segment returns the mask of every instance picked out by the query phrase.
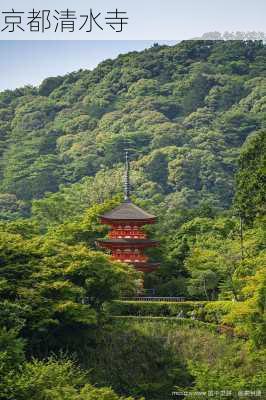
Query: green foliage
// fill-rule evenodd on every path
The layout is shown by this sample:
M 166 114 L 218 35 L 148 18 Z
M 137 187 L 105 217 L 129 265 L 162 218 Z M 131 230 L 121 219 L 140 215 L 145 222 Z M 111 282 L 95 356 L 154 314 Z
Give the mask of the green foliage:
M 117 173 L 126 146 L 136 161 L 136 168 L 141 170 L 141 182 L 134 182 L 137 196 L 142 199 L 149 198 L 153 205 L 159 203 L 163 207 L 164 198 L 156 196 L 157 191 L 167 194 L 167 203 L 176 202 L 177 193 L 188 208 L 194 208 L 205 200 L 222 208 L 229 207 L 234 194 L 233 179 L 240 148 L 249 134 L 262 130 L 264 118 L 265 80 L 260 62 L 265 58 L 265 47 L 262 43 L 240 42 L 236 45 L 232 42 L 198 41 L 177 44 L 171 47 L 163 46 L 153 47 L 142 52 L 123 55 L 114 60 L 107 60 L 92 71 L 80 71 L 61 77 L 52 77 L 45 79 L 38 89 L 26 88 L 1 93 L 0 106 L 0 175 L 2 179 L 0 189 L 5 203 L 6 196 L 15 196 L 9 207 L 3 203 L 1 218 L 8 219 L 26 215 L 23 200 L 29 208 L 30 201 L 34 199 L 34 211 L 38 205 L 36 199 L 47 198 L 47 192 L 58 193 L 49 195 L 53 201 L 59 197 L 67 198 L 67 205 L 71 208 L 85 209 L 88 200 L 94 193 L 93 180 L 81 180 L 87 176 L 94 177 L 98 172 L 102 180 L 108 179 L 108 168 L 113 167 L 113 173 Z M 120 187 L 108 185 L 105 191 L 108 198 L 121 191 Z M 79 203 L 72 195 L 68 184 L 72 185 Z M 56 208 L 53 215 L 61 214 L 60 210 Z
M 180 327 L 189 327 L 192 329 L 196 329 L 203 328 L 211 332 L 216 333 L 220 331 L 216 324 L 209 322 L 204 322 L 199 320 L 188 318 L 167 317 L 163 316 L 138 316 L 131 315 L 127 316 L 113 316 L 111 321 L 132 322 L 152 323 L 161 322 L 165 327 L 170 326 L 172 329 L 175 325 L 176 328 L 180 329 Z
M 129 327 L 123 320 L 121 326 L 116 327 L 117 319 L 113 329 L 103 332 L 103 334 L 99 339 L 95 350 L 93 354 L 89 355 L 87 363 L 89 367 L 93 366 L 92 379 L 100 384 L 111 385 L 119 393 L 126 395 L 130 394 L 138 398 L 142 395 L 148 400 L 162 399 L 166 395 L 170 394 L 175 383 L 179 382 L 185 385 L 190 383 L 190 377 L 185 368 L 184 364 L 181 363 L 177 354 L 173 353 L 167 344 L 162 341 L 162 338 L 151 335 L 147 332 L 145 332 Z M 111 358 L 112 364 L 111 368 L 105 368 L 110 362 Z
M 176 382 L 175 387 L 176 391 L 195 392 L 199 392 L 231 390 L 231 398 L 238 399 L 238 391 L 242 390 L 260 390 L 263 397 L 266 383 L 263 367 L 265 364 L 265 351 L 250 352 L 248 346 L 240 340 L 231 338 L 227 336 L 215 334 L 214 331 L 205 326 L 199 324 L 193 325 L 178 323 L 172 319 L 168 318 L 139 319 L 126 317 L 128 318 L 116 318 L 115 322 L 120 331 L 127 331 L 129 327 L 142 334 L 148 335 L 152 341 L 157 338 L 162 342 L 165 342 L 172 352 L 179 355 L 180 363 L 185 362 L 186 372 L 191 378 L 184 387 L 180 378 Z M 214 394 L 214 398 L 219 399 L 221 394 Z M 165 399 L 165 392 L 162 398 Z M 115 342 L 117 338 L 112 339 Z M 172 387 L 170 392 L 174 391 Z
M 265 214 L 265 182 L 266 162 L 265 158 L 266 150 L 266 136 L 264 131 L 260 131 L 250 137 L 242 150 L 240 157 L 240 168 L 237 174 L 236 182 L 237 186 L 237 191 L 235 199 L 235 206 L 238 212 L 244 219 L 248 223 L 252 223 L 256 217 Z
M 28 350 L 34 354 L 45 354 L 53 349 L 69 349 L 81 351 L 88 329 L 90 329 L 92 337 L 101 318 L 103 304 L 119 296 L 121 291 L 128 292 L 134 290 L 136 280 L 138 275 L 132 268 L 122 264 L 112 262 L 105 256 L 98 252 L 93 251 L 81 244 L 68 245 L 62 241 L 49 237 L 45 238 L 36 236 L 31 239 L 24 239 L 21 235 L 2 232 L 0 239 L 1 262 L 0 260 L 1 298 L 13 303 L 2 303 L 0 311 L 1 323 L 8 327 L 22 327 L 23 336 L 29 340 L 30 346 Z M 94 214 L 88 212 L 86 222 L 93 221 Z M 76 331 L 76 335 L 68 335 L 72 331 Z M 88 223 L 87 229 L 93 229 Z
M 23 362 L 17 370 L 14 369 L 15 365 L 13 364 L 9 372 L 0 383 L 1 393 L 1 399 L 7 399 L 26 400 L 30 399 L 35 400 L 102 400 L 133 400 L 133 397 L 123 398 L 117 395 L 110 388 L 97 388 L 87 383 L 86 375 L 71 361 L 66 359 L 58 360 L 54 358 L 50 358 L 46 361 L 40 361 L 34 360 L 31 362 Z
M 188 41 L 171 47 L 158 45 L 139 53 L 126 54 L 102 63 L 92 71 L 80 71 L 61 77 L 47 78 L 38 89 L 29 87 L 0 93 L 0 379 L 0 397 L 9 400 L 122 400 L 121 395 L 163 400 L 176 388 L 182 390 L 249 390 L 254 387 L 263 390 L 265 383 L 262 365 L 265 355 L 265 184 L 265 44 L 258 42 Z M 95 249 L 95 240 L 108 232 L 99 222 L 99 215 L 121 203 L 124 148 L 129 150 L 131 159 L 131 182 L 137 204 L 158 216 L 158 225 L 146 227 L 147 233 L 161 241 L 160 248 L 150 250 L 149 254 L 161 267 L 145 277 L 145 287 L 156 289 L 156 295 L 185 297 L 192 300 L 179 303 L 163 303 L 113 301 L 124 295 L 132 296 L 140 276 L 132 267 L 115 262 Z M 76 363 L 61 355 L 62 351 L 75 358 Z M 118 395 L 105 386 L 114 388 Z
M 245 285 L 242 290 L 246 296 L 246 300 L 244 302 L 235 304 L 230 311 L 224 318 L 225 321 L 235 325 L 237 330 L 241 333 L 248 335 L 252 340 L 253 347 L 261 348 L 265 348 L 266 340 L 265 328 L 266 326 L 266 315 L 265 311 L 266 297 L 266 277 L 265 268 L 259 268 L 254 276 L 247 277 Z
M 45 79 L 39 87 L 39 91 L 40 95 L 47 96 L 51 93 L 58 87 L 60 86 L 64 79 L 61 77 L 51 77 L 53 78 L 49 78 Z
M 163 317 L 190 318 L 206 322 L 215 323 L 217 324 L 222 322 L 224 316 L 230 312 L 233 306 L 232 302 L 226 301 L 205 302 L 195 301 L 172 302 L 168 301 L 153 302 L 147 301 L 118 301 L 116 300 L 109 304 L 107 309 L 110 314 L 114 316 L 120 316 Z
M 16 196 L 12 194 L 4 193 L 0 195 L 0 220 L 13 220 L 18 218 L 22 216 L 28 216 L 29 212 L 28 208 L 24 202 L 20 200 L 17 200 Z
M 108 310 L 112 315 L 119 316 L 127 316 L 131 315 L 140 316 L 177 316 L 182 310 L 183 314 L 183 317 L 189 316 L 192 310 L 198 308 L 203 307 L 204 302 L 173 302 L 163 301 L 159 302 L 139 301 L 119 301 L 117 300 L 108 305 Z
M 5 379 L 7 374 L 12 370 L 18 369 L 21 364 L 25 361 L 24 350 L 24 341 L 20 338 L 17 337 L 17 332 L 14 330 L 8 330 L 2 327 L 0 330 L 0 382 Z M 1 389 L 1 382 L 0 387 Z

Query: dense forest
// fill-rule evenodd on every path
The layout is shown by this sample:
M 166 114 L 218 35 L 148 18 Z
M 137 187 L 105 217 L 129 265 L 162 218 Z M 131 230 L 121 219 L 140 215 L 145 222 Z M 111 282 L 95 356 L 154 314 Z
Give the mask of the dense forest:
M 266 389 L 265 363 L 266 323 L 265 222 L 266 122 L 266 47 L 261 41 L 183 41 L 175 46 L 153 46 L 145 51 L 129 53 L 101 63 L 92 71 L 84 70 L 44 80 L 39 87 L 26 87 L 0 93 L 0 400 L 114 400 L 127 399 L 166 400 L 174 398 L 173 392 L 208 391 L 200 397 L 220 399 L 223 391 L 226 398 L 237 399 L 246 391 L 246 399 L 261 396 Z M 146 303 L 122 301 L 121 296 L 134 296 L 141 276 L 130 266 L 112 260 L 95 247 L 95 239 L 106 236 L 107 228 L 99 224 L 99 216 L 122 201 L 125 148 L 129 151 L 131 162 L 131 182 L 134 202 L 158 217 L 158 224 L 147 228 L 150 235 L 160 241 L 160 248 L 149 251 L 152 259 L 160 263 L 158 270 L 145 276 L 145 287 L 155 289 L 158 296 L 178 296 L 186 298 L 182 303 Z

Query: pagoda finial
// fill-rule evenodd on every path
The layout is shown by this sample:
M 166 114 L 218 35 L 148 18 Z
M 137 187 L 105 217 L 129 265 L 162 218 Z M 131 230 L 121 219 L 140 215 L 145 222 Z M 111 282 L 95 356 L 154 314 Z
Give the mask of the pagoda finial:
M 128 151 L 126 151 L 125 154 L 125 172 L 124 189 L 124 200 L 126 201 L 130 201 L 130 165 L 128 155 Z

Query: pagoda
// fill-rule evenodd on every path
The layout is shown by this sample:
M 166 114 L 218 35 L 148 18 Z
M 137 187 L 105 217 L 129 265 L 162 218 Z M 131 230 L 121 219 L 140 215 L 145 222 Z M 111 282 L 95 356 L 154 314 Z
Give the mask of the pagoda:
M 132 202 L 130 198 L 130 167 L 128 158 L 128 154 L 126 151 L 124 202 L 112 210 L 100 216 L 101 222 L 103 224 L 109 225 L 110 229 L 107 239 L 103 239 L 97 240 L 97 245 L 102 248 L 109 250 L 113 259 L 119 261 L 127 263 L 134 266 L 138 271 L 147 272 L 152 272 L 158 267 L 158 263 L 151 263 L 147 255 L 145 255 L 145 249 L 160 245 L 158 241 L 149 239 L 142 228 L 145 225 L 155 223 L 156 217 L 148 213 L 134 204 Z

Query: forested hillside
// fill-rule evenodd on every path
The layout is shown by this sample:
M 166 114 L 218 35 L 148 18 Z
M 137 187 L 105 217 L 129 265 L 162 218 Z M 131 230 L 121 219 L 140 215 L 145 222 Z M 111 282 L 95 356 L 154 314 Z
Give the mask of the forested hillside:
M 0 400 L 134 400 L 169 400 L 173 391 L 213 391 L 212 399 L 221 399 L 221 391 L 231 391 L 227 398 L 238 400 L 240 391 L 266 392 L 265 361 L 266 327 L 265 223 L 266 153 L 265 127 L 266 106 L 265 45 L 261 42 L 190 41 L 170 47 L 156 45 L 142 52 L 133 52 L 102 63 L 92 71 L 81 70 L 62 77 L 47 78 L 38 88 L 28 87 L 0 93 Z M 178 303 L 154 303 L 118 301 L 123 296 L 132 296 L 137 293 L 140 276 L 132 267 L 112 260 L 95 247 L 95 239 L 106 236 L 107 228 L 99 224 L 99 216 L 122 201 L 125 148 L 130 151 L 133 201 L 158 216 L 158 224 L 147 228 L 150 235 L 160 241 L 160 248 L 151 250 L 151 256 L 161 267 L 145 277 L 145 287 L 155 289 L 158 296 L 182 296 L 186 301 Z
M 74 190 L 79 199 L 79 208 L 86 207 L 95 201 L 107 199 L 114 193 L 121 191 L 120 164 L 123 160 L 125 147 L 130 149 L 134 172 L 135 194 L 140 199 L 147 199 L 151 204 L 166 208 L 188 209 L 205 203 L 218 208 L 227 208 L 231 203 L 234 192 L 234 178 L 240 149 L 247 137 L 263 128 L 265 123 L 265 46 L 259 42 L 203 42 L 184 42 L 173 47 L 156 46 L 139 53 L 135 52 L 120 56 L 114 60 L 106 60 L 92 71 L 82 70 L 63 77 L 48 78 L 37 88 L 27 87 L 13 91 L 6 91 L 0 94 L 1 186 L 0 208 L 2 217 L 8 219 L 30 214 L 30 200 L 44 198 L 48 192 L 57 192 L 62 187 L 81 182 Z M 108 184 L 110 175 L 113 177 L 112 184 Z

